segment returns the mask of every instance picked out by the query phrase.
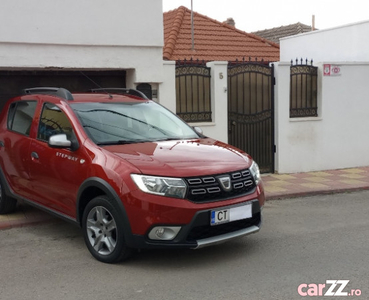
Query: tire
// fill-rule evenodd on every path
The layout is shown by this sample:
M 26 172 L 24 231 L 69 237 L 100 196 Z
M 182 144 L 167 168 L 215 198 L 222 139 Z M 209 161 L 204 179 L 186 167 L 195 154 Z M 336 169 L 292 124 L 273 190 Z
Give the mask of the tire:
M 122 215 L 117 205 L 106 196 L 98 196 L 88 203 L 84 211 L 82 222 L 83 233 L 86 245 L 92 255 L 98 260 L 105 263 L 116 263 L 128 258 L 131 254 L 132 250 L 126 246 L 124 236 L 124 225 Z
M 2 180 L 0 180 L 0 214 L 8 214 L 14 212 L 16 208 L 17 203 L 16 199 L 11 198 L 6 195 L 3 183 L 2 184 Z

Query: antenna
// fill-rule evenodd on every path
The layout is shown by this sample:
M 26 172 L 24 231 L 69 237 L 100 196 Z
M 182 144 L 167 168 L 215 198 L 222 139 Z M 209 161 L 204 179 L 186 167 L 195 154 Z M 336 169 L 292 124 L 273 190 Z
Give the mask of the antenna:
M 192 50 L 195 50 L 194 41 L 194 23 L 193 8 L 193 0 L 191 0 L 191 28 L 192 44 Z
M 112 99 L 113 97 L 112 95 L 97 83 L 84 73 L 85 72 L 79 71 L 80 73 L 95 85 L 101 90 L 105 92 L 107 95 L 108 93 L 109 98 Z

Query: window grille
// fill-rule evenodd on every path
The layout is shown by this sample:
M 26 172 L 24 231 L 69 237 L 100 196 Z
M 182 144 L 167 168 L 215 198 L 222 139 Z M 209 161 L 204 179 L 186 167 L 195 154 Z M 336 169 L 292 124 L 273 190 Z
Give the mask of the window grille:
M 210 68 L 206 67 L 205 62 L 197 61 L 185 61 L 178 61 L 176 65 L 176 99 L 177 115 L 187 122 L 211 122 L 212 119 L 210 88 Z
M 313 65 L 312 59 L 309 66 L 307 58 L 304 64 L 301 58 L 300 63 L 296 58 L 296 62 L 295 66 L 291 60 L 290 75 L 290 118 L 307 117 L 318 117 L 317 96 L 317 72 L 318 68 Z

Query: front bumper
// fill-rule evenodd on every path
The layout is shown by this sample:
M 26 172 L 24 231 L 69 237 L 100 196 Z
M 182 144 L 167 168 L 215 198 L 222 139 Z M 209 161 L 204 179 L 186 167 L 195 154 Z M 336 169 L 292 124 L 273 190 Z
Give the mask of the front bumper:
M 245 228 L 246 229 L 235 231 L 237 232 L 232 232 L 200 240 L 197 241 L 198 246 L 195 248 L 197 249 L 209 246 L 215 245 L 226 242 L 230 240 L 248 235 L 254 233 L 258 232 L 261 228 L 253 224 L 253 226 Z
M 259 200 L 255 199 L 250 201 L 239 203 L 235 205 L 225 206 L 223 208 L 231 208 L 243 205 L 246 203 L 252 203 L 252 218 L 244 219 L 212 226 L 210 224 L 211 209 L 207 209 L 199 211 L 195 214 L 190 223 L 185 225 L 181 225 L 181 229 L 177 236 L 172 241 L 162 241 L 152 240 L 147 237 L 147 235 L 133 235 L 130 240 L 127 242 L 130 247 L 142 249 L 153 248 L 184 248 L 197 249 L 226 242 L 230 240 L 258 232 L 260 229 L 262 221 L 262 215 Z M 155 224 L 156 227 L 161 224 Z

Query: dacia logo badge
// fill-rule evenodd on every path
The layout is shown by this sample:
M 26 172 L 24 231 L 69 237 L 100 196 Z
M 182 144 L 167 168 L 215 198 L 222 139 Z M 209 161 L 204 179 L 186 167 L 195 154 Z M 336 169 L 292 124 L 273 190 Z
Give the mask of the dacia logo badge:
M 231 184 L 231 180 L 230 176 L 221 176 L 223 177 L 219 177 L 218 179 L 220 183 L 220 184 L 224 191 L 230 191 L 232 187 Z

